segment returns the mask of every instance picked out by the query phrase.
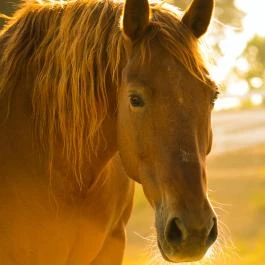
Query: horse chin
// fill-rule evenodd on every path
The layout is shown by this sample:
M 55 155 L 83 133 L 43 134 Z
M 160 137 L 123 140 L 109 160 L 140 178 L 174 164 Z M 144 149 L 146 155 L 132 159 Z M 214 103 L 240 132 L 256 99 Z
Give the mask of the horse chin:
M 173 262 L 175 261 L 171 261 L 165 253 L 162 247 L 161 246 L 160 242 L 161 241 L 157 240 L 157 244 L 161 254 L 164 259 L 165 260 L 169 262 Z
M 169 253 L 172 251 L 168 251 L 168 248 L 163 248 L 161 243 L 159 239 L 157 239 L 157 244 L 160 252 L 164 260 L 168 262 L 175 263 L 192 262 L 196 262 L 200 260 L 204 257 L 204 252 L 203 254 L 191 255 L 185 255 L 185 256 L 180 253 L 173 255 L 175 254 Z

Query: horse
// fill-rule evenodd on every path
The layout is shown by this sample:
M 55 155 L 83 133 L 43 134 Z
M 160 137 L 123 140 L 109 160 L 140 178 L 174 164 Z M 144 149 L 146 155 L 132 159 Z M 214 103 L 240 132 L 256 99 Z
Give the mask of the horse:
M 85 265 L 120 265 L 123 259 L 125 244 L 125 228 L 132 210 L 135 181 L 142 185 L 146 198 L 154 209 L 157 244 L 163 258 L 171 262 L 189 262 L 201 259 L 218 236 L 217 218 L 207 194 L 206 157 L 210 152 L 212 143 L 211 114 L 218 90 L 207 69 L 206 62 L 200 48 L 200 38 L 208 29 L 214 7 L 214 0 L 194 0 L 181 16 L 162 3 L 149 4 L 147 0 L 127 0 L 123 3 L 118 1 L 104 0 L 44 1 L 24 2 L 6 23 L 0 34 L 0 235 L 0 263 L 7 265 Z

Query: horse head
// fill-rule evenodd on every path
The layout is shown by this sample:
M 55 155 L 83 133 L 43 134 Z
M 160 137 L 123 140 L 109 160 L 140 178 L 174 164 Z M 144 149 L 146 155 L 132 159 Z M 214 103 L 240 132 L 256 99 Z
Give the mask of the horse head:
M 127 0 L 124 7 L 122 22 L 123 33 L 128 53 L 128 61 L 122 73 L 122 84 L 118 94 L 118 137 L 119 151 L 124 167 L 131 178 L 142 184 L 146 196 L 155 211 L 155 218 L 158 246 L 164 258 L 169 261 L 176 262 L 194 261 L 202 258 L 208 249 L 217 238 L 217 218 L 208 198 L 205 163 L 207 154 L 210 152 L 212 143 L 211 114 L 217 91 L 214 82 L 210 79 L 205 66 L 199 55 L 197 45 L 199 38 L 206 32 L 211 19 L 214 5 L 213 0 L 194 0 L 181 19 L 177 19 L 173 13 L 150 7 L 147 0 Z

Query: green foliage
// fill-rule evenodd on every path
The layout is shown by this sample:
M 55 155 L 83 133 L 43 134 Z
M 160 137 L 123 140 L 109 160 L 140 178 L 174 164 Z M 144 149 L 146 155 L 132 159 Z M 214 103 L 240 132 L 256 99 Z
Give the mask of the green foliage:
M 264 81 L 265 77 L 265 37 L 258 36 L 256 35 L 249 41 L 247 46 L 243 54 L 243 57 L 245 57 L 251 67 L 250 67 L 249 71 L 245 73 L 242 77 L 248 80 L 248 81 L 251 87 L 251 79 L 255 77 L 259 77 L 263 79 Z
M 217 19 L 218 20 L 222 23 L 229 26 L 236 27 L 239 29 L 241 28 L 241 21 L 245 14 L 241 11 L 236 8 L 234 2 L 235 1 L 227 0 L 217 0 L 216 2 L 215 15 Z

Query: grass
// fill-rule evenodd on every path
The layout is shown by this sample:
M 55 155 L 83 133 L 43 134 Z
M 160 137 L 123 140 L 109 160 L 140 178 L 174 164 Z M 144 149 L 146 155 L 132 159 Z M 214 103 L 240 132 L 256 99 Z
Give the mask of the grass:
M 223 155 L 210 157 L 208 164 L 209 195 L 212 200 L 220 219 L 226 226 L 223 238 L 225 242 L 223 249 L 223 255 L 218 255 L 212 263 L 215 265 L 265 265 L 265 144 L 247 149 L 229 153 Z M 159 261 L 152 263 L 148 263 L 148 252 L 147 248 L 150 243 L 149 239 L 152 232 L 153 220 L 153 211 L 147 203 L 145 199 L 140 186 L 137 186 L 135 200 L 135 206 L 127 230 L 128 242 L 124 261 L 123 265 L 130 265 L 163 264 Z

